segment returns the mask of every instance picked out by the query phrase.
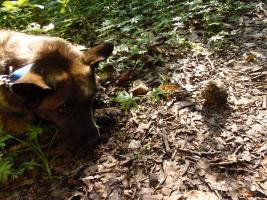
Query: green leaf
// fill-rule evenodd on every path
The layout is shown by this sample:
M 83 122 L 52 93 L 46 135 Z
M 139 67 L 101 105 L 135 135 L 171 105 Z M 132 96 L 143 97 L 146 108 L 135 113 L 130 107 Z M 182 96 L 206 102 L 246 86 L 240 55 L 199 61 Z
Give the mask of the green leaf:
M 121 91 L 123 92 L 118 92 L 116 98 L 115 96 L 115 101 L 119 103 L 120 103 L 121 107 L 121 109 L 125 111 L 125 110 L 129 110 L 128 109 L 137 105 L 135 100 L 131 92 L 130 94 L 125 91 Z
M 9 177 L 12 173 L 12 163 L 9 161 L 0 160 L 0 183 L 1 183 L 5 184 L 8 180 Z
M 9 139 L 13 137 L 10 135 L 3 135 L 5 136 L 1 136 L 0 139 L 0 148 L 3 147 L 5 147 L 5 145 L 6 147 L 5 142 Z
M 29 127 L 26 134 L 27 134 L 29 140 L 32 141 L 37 139 L 39 135 L 40 136 L 43 132 L 44 130 L 40 127 Z
M 2 4 L 3 8 L 4 6 L 6 10 L 10 11 L 18 9 L 20 7 L 28 5 L 29 1 L 27 0 L 20 0 L 16 1 L 4 1 Z
M 165 97 L 168 92 L 162 90 L 158 87 L 159 88 L 154 88 L 151 92 L 149 97 L 151 100 L 158 101 L 163 97 Z
M 4 6 L 6 10 L 12 10 L 17 9 L 17 8 L 19 5 L 19 3 L 15 1 L 4 1 L 2 4 L 3 8 Z
M 28 4 L 29 2 L 29 0 L 18 0 L 19 7 L 20 6 L 24 6 Z
M 19 176 L 23 174 L 24 174 L 25 171 L 33 169 L 35 166 L 39 166 L 39 164 L 33 160 L 32 160 L 30 161 L 29 161 L 21 163 L 19 167 L 16 172 L 16 175 Z

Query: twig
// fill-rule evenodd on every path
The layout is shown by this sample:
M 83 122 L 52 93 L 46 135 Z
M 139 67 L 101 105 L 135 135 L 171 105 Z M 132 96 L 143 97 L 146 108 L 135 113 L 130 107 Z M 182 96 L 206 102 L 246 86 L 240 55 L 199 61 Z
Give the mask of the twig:
M 238 150 L 239 152 L 243 146 L 244 148 L 244 144 L 240 144 L 236 149 L 234 152 L 234 154 L 237 154 Z
M 227 143 L 232 142 L 235 138 L 233 135 L 232 137 L 225 139 L 226 144 Z
M 176 116 L 172 116 L 168 117 L 162 120 L 167 121 L 172 120 L 176 118 Z
M 154 173 L 153 172 L 156 167 L 155 163 L 154 165 L 151 169 L 149 173 L 152 174 L 150 173 Z
M 187 160 L 185 160 L 185 166 L 181 173 L 181 176 L 184 176 L 186 173 L 190 166 L 190 162 Z
M 132 199 L 135 199 L 136 197 L 137 189 L 135 187 L 133 194 L 132 195 Z
M 185 156 L 185 160 L 186 159 L 193 162 L 197 162 L 199 160 L 190 156 Z
M 151 130 L 155 127 L 153 125 L 148 128 L 150 129 L 145 130 L 145 133 L 142 139 L 141 140 L 141 144 L 151 132 Z
M 235 161 L 225 161 L 217 163 L 212 163 L 211 161 L 210 166 L 226 166 L 233 165 L 246 162 L 245 160 L 237 160 Z
M 240 172 L 244 172 L 252 174 L 255 174 L 255 172 L 250 170 L 239 168 L 227 168 L 227 170 L 232 171 Z M 225 168 L 221 167 L 219 167 L 223 169 Z
M 110 196 L 113 191 L 115 187 L 112 187 L 112 188 L 104 199 L 105 200 Z
M 206 58 L 208 61 L 212 69 L 211 71 L 213 71 L 215 69 L 214 66 L 213 62 L 212 62 L 208 56 L 206 56 Z
M 267 95 L 263 95 L 262 102 L 263 100 L 262 104 L 262 108 L 266 109 L 267 107 Z
M 164 144 L 166 152 L 166 153 L 170 153 L 170 148 L 168 138 L 166 134 L 165 135 L 166 131 L 164 130 L 159 134 L 161 134 Z
M 252 77 L 252 80 L 256 81 L 256 80 L 266 76 L 267 73 L 263 73 L 261 74 L 260 74 L 256 76 Z
M 215 188 L 210 184 L 212 183 L 207 182 L 204 178 L 198 175 L 201 181 L 205 183 L 208 187 L 219 199 L 223 199 L 221 195 L 216 188 Z
M 220 154 L 223 152 L 219 151 L 209 151 L 207 152 L 198 152 L 202 155 L 211 155 Z
M 212 190 L 219 199 L 223 199 L 219 192 L 211 186 L 211 184 L 205 181 L 204 181 L 210 189 L 211 190 Z
M 194 154 L 200 156 L 202 155 L 198 152 L 193 151 L 191 150 L 181 149 L 177 149 L 178 151 L 186 153 Z
M 140 183 L 144 181 L 150 179 L 147 177 L 145 177 L 141 179 L 140 182 Z
M 172 155 L 171 159 L 173 160 L 176 155 L 178 151 L 177 148 Z
M 196 59 L 196 62 L 199 63 L 199 61 L 197 53 L 194 54 L 196 55 L 194 55 Z
M 182 149 L 176 149 L 179 151 L 192 154 L 199 156 L 212 155 L 223 153 L 220 151 L 211 151 L 205 152 L 201 151 L 197 151 Z

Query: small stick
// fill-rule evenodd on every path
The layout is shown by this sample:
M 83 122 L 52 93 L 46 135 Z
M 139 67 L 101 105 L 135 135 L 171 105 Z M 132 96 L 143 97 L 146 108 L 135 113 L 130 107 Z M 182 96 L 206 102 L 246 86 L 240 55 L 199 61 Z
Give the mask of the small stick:
M 186 159 L 192 162 L 197 162 L 199 160 L 196 158 L 194 158 L 190 156 L 185 156 L 185 160 Z
M 178 151 L 177 149 L 176 149 L 173 154 L 171 158 L 173 160 L 175 157 Z
M 207 185 L 215 194 L 219 199 L 223 199 L 219 192 L 214 188 L 213 188 L 211 184 L 205 181 L 205 182 Z
M 114 188 L 113 186 L 107 195 L 104 199 L 105 200 L 110 196 L 114 189 Z
M 198 152 L 202 155 L 213 155 L 223 153 L 220 151 L 210 151 L 206 152 Z
M 182 149 L 178 149 L 178 151 L 186 153 L 194 154 L 198 156 L 200 156 L 202 155 L 198 152 L 190 150 Z
M 236 161 L 225 161 L 217 163 L 210 163 L 210 166 L 225 166 L 232 165 L 245 162 L 244 160 L 238 160 Z
M 164 130 L 159 134 L 161 134 L 165 147 L 166 152 L 169 153 L 170 152 L 170 148 L 168 138 L 166 134 L 165 135 L 166 131 Z
M 214 66 L 213 62 L 212 62 L 208 56 L 206 56 L 206 58 L 208 61 L 213 71 L 215 69 Z
M 199 151 L 201 152 L 190 150 L 183 149 L 179 149 L 177 150 L 182 152 L 194 154 L 196 155 L 199 156 L 211 155 L 223 153 L 220 151 L 211 151 L 205 152 Z
M 228 168 L 227 170 L 239 172 L 243 172 L 244 174 L 244 172 L 252 174 L 255 174 L 255 172 L 250 170 L 240 168 L 234 169 L 236 168 Z M 223 167 L 220 168 L 225 169 Z
M 168 117 L 162 120 L 167 121 L 168 121 L 176 118 L 176 116 L 172 116 Z
M 252 77 L 252 80 L 256 81 L 256 80 L 266 76 L 266 75 L 267 74 L 264 73 L 260 74 L 254 77 Z
M 241 148 L 245 146 L 246 145 L 242 144 L 238 146 L 234 152 L 234 154 L 238 154 L 236 153 L 238 152 L 242 149 Z
M 147 131 L 145 129 L 145 134 L 141 140 L 141 144 L 151 132 L 151 131 L 154 127 L 153 124 L 152 127 L 151 125 Z
M 263 95 L 262 101 L 263 100 L 262 104 L 262 108 L 266 109 L 267 107 L 267 95 Z
M 185 166 L 181 173 L 181 176 L 184 176 L 188 170 L 190 166 L 190 162 L 187 160 L 185 160 Z
M 225 139 L 226 143 L 228 143 L 234 140 L 236 138 L 233 136 L 229 138 L 227 138 L 226 141 Z

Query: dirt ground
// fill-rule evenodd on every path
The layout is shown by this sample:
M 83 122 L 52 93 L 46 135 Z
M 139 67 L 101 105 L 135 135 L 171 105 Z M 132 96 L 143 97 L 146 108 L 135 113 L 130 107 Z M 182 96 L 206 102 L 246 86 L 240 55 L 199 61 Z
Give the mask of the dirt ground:
M 231 40 L 227 50 L 214 56 L 208 55 L 200 55 L 193 51 L 181 52 L 177 48 L 170 52 L 164 45 L 156 47 L 159 52 L 165 52 L 166 58 L 164 66 L 159 67 L 153 66 L 133 80 L 126 86 L 118 86 L 113 82 L 105 85 L 100 98 L 107 99 L 117 91 L 128 90 L 141 82 L 151 89 L 157 83 L 164 74 L 169 80 L 164 90 L 171 90 L 169 95 L 159 101 L 148 100 L 147 95 L 139 96 L 137 102 L 138 106 L 127 112 L 116 112 L 117 124 L 114 120 L 101 130 L 107 140 L 90 151 L 74 153 L 61 147 L 52 149 L 57 157 L 51 160 L 54 178 L 50 183 L 45 174 L 40 175 L 33 172 L 27 175 L 35 178 L 16 182 L 4 187 L 0 194 L 0 199 L 70 199 L 74 200 L 83 199 L 115 199 L 173 200 L 184 199 L 208 200 L 227 199 L 239 200 L 267 199 L 267 78 L 267 25 L 266 10 L 259 8 L 245 15 L 239 19 L 240 24 L 237 34 Z M 210 105 L 201 96 L 201 92 L 209 80 L 220 82 L 228 95 L 227 103 L 222 105 Z M 191 39 L 198 42 L 197 34 L 192 34 Z M 237 29 L 229 25 L 230 29 Z

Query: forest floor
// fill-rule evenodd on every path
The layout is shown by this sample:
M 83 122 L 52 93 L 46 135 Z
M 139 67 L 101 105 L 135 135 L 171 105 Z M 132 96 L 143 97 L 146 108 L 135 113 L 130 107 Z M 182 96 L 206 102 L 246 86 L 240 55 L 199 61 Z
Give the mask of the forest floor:
M 64 146 L 59 144 L 53 150 L 58 156 L 51 161 L 53 173 L 53 178 L 50 182 L 45 174 L 29 174 L 35 181 L 24 180 L 10 184 L 1 190 L 0 199 L 73 199 L 135 199 L 154 200 L 203 199 L 207 200 L 226 199 L 267 199 L 267 59 L 267 24 L 266 12 L 261 7 L 239 18 L 240 26 L 235 28 L 229 25 L 229 29 L 239 29 L 241 33 L 234 36 L 230 41 L 229 48 L 215 55 L 200 55 L 192 51 L 180 51 L 176 49 L 170 50 L 163 44 L 156 47 L 156 51 L 167 56 L 163 66 L 152 66 L 143 73 L 135 75 L 136 79 L 131 79 L 131 71 L 117 77 L 120 83 L 114 81 L 104 85 L 99 98 L 106 99 L 117 91 L 125 90 L 129 91 L 141 83 L 151 89 L 160 80 L 163 75 L 167 76 L 169 80 L 162 89 L 170 93 L 158 101 L 149 101 L 146 95 L 136 97 L 138 106 L 132 108 L 127 112 L 122 112 L 115 108 L 111 112 L 116 111 L 118 122 L 103 128 L 102 132 L 106 137 L 106 142 L 86 152 L 75 152 L 66 150 Z M 220 81 L 228 94 L 228 102 L 223 105 L 213 105 L 206 103 L 201 96 L 201 92 L 209 80 Z M 198 42 L 197 32 L 192 32 L 191 39 Z M 120 84 L 125 81 L 127 75 L 127 84 Z M 105 105 L 108 111 L 110 105 Z

